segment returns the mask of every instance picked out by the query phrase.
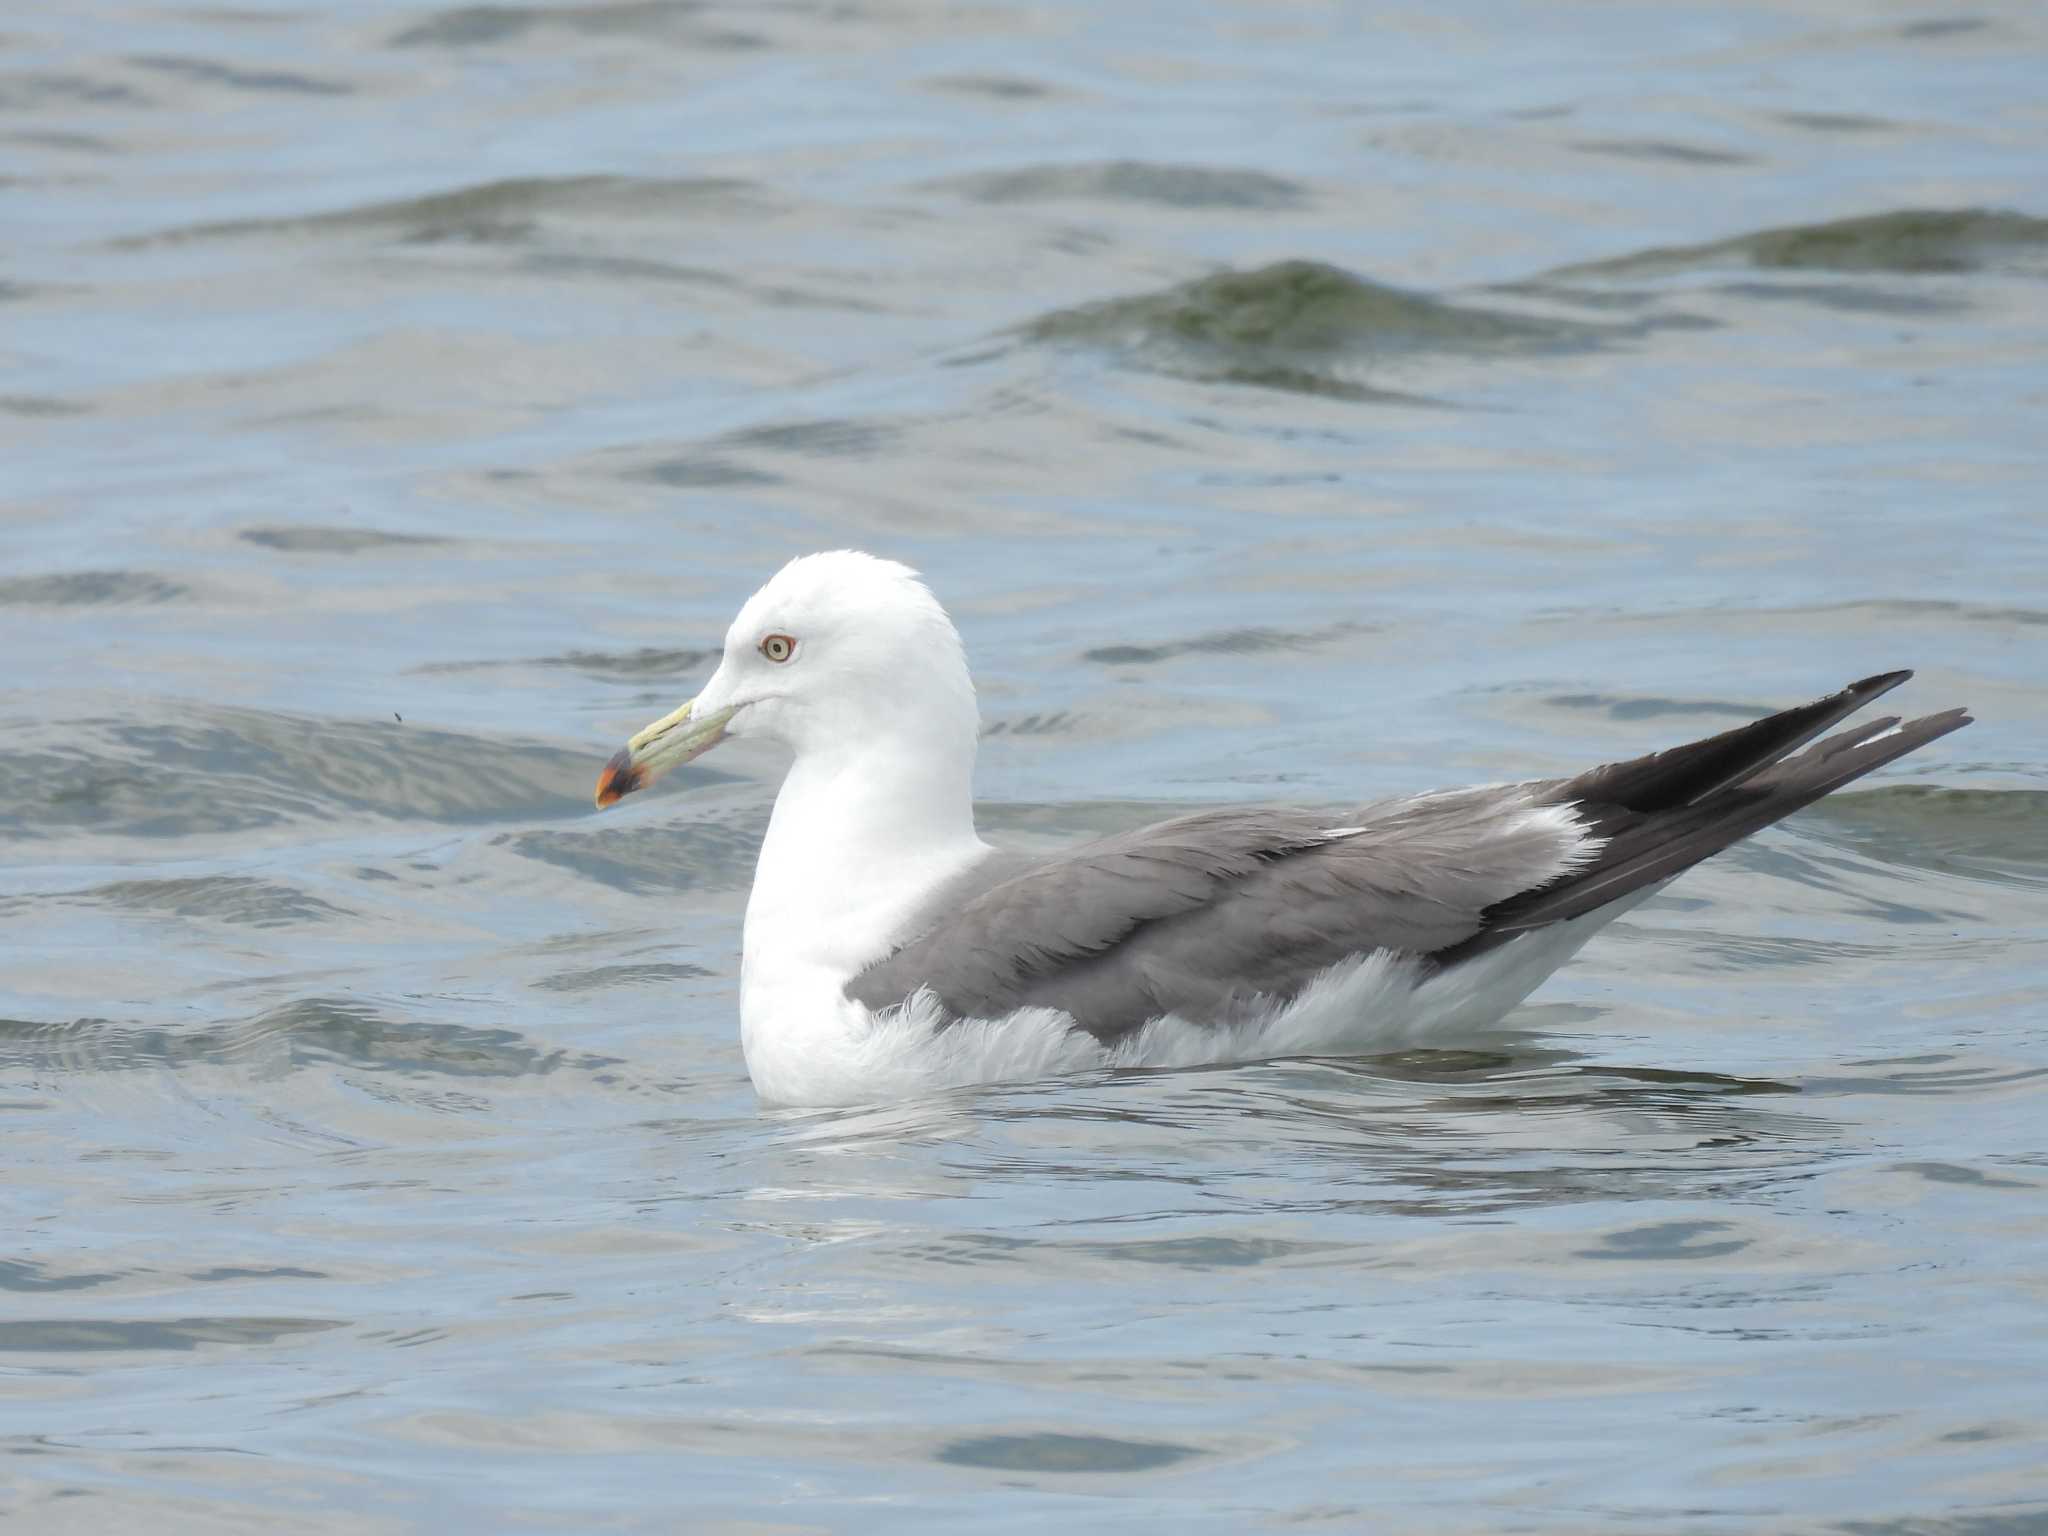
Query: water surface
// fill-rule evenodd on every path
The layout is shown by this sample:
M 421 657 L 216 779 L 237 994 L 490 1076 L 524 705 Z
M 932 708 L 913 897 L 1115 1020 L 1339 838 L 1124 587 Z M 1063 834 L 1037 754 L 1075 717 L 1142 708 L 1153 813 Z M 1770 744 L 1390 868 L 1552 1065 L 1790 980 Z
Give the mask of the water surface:
M 2048 1026 L 2047 228 L 2040 93 L 2048 24 L 2023 6 L 1156 6 L 675 3 L 165 7 L 18 7 L 1 42 L 0 389 L 0 1067 L 10 1248 L 0 1256 L 0 1509 L 35 1532 L 1000 1529 L 2020 1533 L 2048 1522 Z M 779 764 L 737 745 L 600 819 L 587 797 L 616 743 L 694 690 L 739 599 L 790 554 L 849 543 L 916 562 L 959 617 L 983 693 L 985 822 L 1040 847 L 1235 799 L 1317 802 L 1569 769 L 1708 732 L 1890 667 L 1919 667 L 1902 709 L 1973 705 L 1981 723 L 1698 871 L 1606 935 L 1496 1033 L 1397 1056 L 1056 1081 L 832 1114 L 763 1111 L 736 1045 L 739 915 Z

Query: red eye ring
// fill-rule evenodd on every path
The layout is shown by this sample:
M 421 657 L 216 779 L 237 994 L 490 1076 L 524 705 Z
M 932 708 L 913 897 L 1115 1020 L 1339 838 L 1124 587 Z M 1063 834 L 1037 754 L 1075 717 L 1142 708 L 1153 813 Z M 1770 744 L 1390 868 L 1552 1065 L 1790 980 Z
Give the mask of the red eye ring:
M 761 640 L 758 648 L 763 655 L 772 662 L 780 664 L 789 661 L 794 655 L 797 643 L 794 637 L 781 633 L 770 633 Z

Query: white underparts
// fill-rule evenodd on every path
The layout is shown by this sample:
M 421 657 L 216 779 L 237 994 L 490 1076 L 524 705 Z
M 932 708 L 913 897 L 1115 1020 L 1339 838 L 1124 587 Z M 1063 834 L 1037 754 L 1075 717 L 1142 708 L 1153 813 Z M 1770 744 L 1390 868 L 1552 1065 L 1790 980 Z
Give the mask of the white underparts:
M 757 1091 L 770 1103 L 840 1106 L 914 1098 L 949 1088 L 1119 1068 L 1175 1068 L 1289 1057 L 1369 1054 L 1458 1040 L 1495 1024 L 1607 923 L 1651 892 L 1646 891 L 1593 913 L 1521 936 L 1480 957 L 1437 974 L 1416 958 L 1379 951 L 1358 955 L 1327 969 L 1294 998 L 1243 1024 L 1218 1028 L 1164 1015 L 1108 1045 L 1076 1029 L 1066 1013 L 1046 1008 L 1023 1008 L 1000 1018 L 947 1021 L 943 1007 L 923 990 L 899 1007 L 872 1013 L 842 998 L 840 1028 L 812 1036 L 803 1053 L 748 1053 Z

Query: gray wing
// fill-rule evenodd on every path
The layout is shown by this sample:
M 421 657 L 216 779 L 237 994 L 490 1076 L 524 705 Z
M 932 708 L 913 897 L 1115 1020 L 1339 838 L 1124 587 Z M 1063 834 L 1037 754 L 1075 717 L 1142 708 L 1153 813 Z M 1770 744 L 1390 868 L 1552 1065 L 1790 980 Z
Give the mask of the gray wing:
M 1538 806 L 1540 786 L 1505 786 L 1391 800 L 1345 814 L 1260 806 L 1197 813 L 1095 842 L 1007 878 L 948 912 L 932 913 L 924 931 L 849 982 L 847 995 L 872 1008 L 889 1007 L 927 986 L 952 1017 L 996 1017 L 1024 1005 L 1059 1008 L 1097 1036 L 1114 1036 L 1163 1014 L 1217 1023 L 1296 992 L 1321 970 L 1359 953 L 1381 948 L 1425 956 L 1477 935 L 1487 908 L 1566 873 L 1589 851 L 1572 817 Z
M 1097 842 L 1018 872 L 994 862 L 921 913 L 908 942 L 852 979 L 846 994 L 873 1009 L 892 1006 L 927 986 L 952 1017 L 995 1017 L 1029 1004 L 1062 1008 L 1090 1033 L 1110 1038 L 1163 1014 L 1219 1023 L 1296 993 L 1321 970 L 1360 953 L 1383 949 L 1453 966 L 1534 929 L 1586 914 L 1669 877 L 1877 767 L 1970 722 L 1960 709 L 1901 724 L 1895 716 L 1868 722 L 1798 751 L 1839 721 L 1912 675 L 1901 671 L 1868 678 L 1824 699 L 1667 751 L 1593 769 L 1574 778 L 1384 801 L 1344 816 L 1277 808 L 1232 809 L 1194 814 Z

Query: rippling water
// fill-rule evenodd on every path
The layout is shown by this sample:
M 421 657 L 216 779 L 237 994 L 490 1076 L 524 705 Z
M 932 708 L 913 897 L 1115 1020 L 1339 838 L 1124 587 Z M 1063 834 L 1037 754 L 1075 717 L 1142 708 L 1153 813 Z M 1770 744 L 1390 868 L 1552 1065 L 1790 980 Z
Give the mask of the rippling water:
M 17 6 L 0 41 L 7 245 L 1 268 L 0 1095 L 11 1244 L 0 1260 L 0 1507 L 33 1531 L 1093 1529 L 2020 1533 L 2048 1522 L 2048 1025 L 2048 227 L 2041 100 L 2048 22 L 2020 5 L 1168 6 L 667 3 L 150 6 Z M 960 618 L 984 693 L 987 822 L 1042 846 L 1235 798 L 1321 802 L 1575 767 L 1708 731 L 1886 667 L 1918 666 L 1902 707 L 1975 706 L 1980 724 L 1697 872 L 1603 938 L 1495 1034 L 1398 1056 L 1041 1083 L 865 1112 L 763 1112 L 736 1047 L 739 912 L 778 765 L 737 746 L 600 820 L 587 807 L 595 771 L 622 736 L 692 691 L 736 601 L 790 553 L 851 542 L 919 563 Z

